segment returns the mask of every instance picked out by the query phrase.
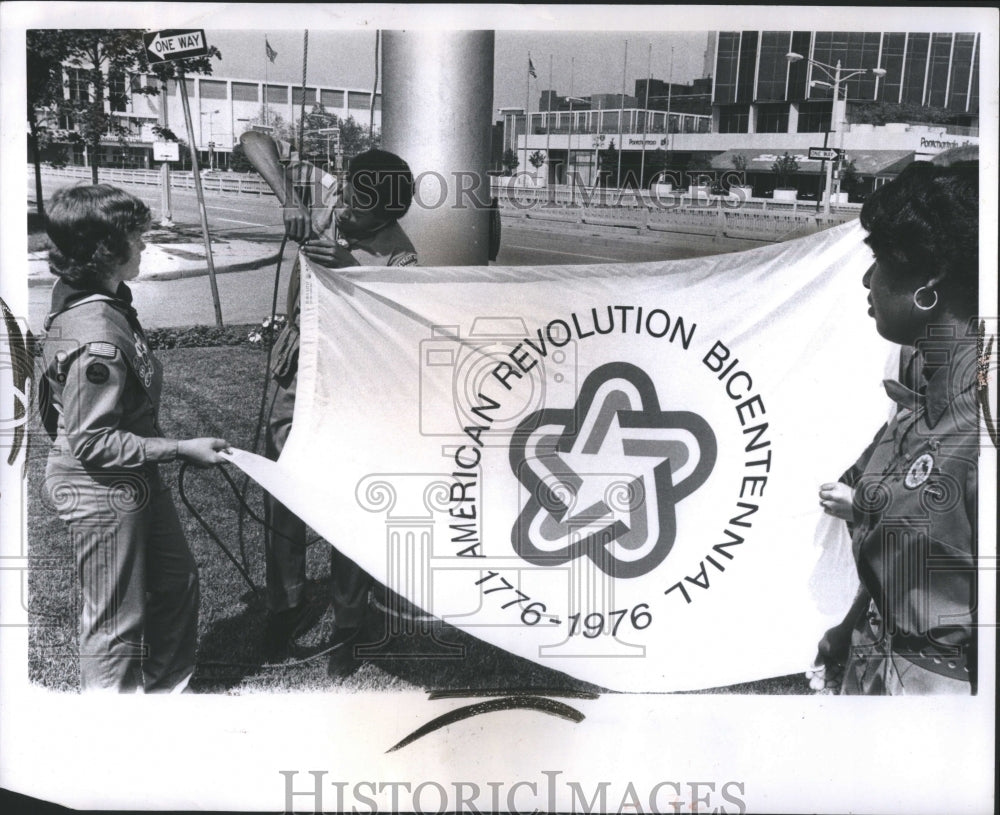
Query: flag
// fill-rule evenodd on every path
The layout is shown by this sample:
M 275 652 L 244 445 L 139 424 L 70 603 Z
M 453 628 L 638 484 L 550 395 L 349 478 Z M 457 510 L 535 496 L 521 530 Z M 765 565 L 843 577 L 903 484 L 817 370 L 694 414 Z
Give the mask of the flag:
M 271 63 L 274 63 L 277 55 L 277 53 L 270 45 L 266 37 L 265 39 L 265 47 L 266 55 L 268 59 Z
M 365 570 L 430 614 L 518 656 L 617 691 L 674 691 L 722 686 L 805 671 L 824 631 L 841 620 L 854 597 L 858 581 L 845 524 L 822 513 L 816 493 L 850 467 L 888 416 L 890 404 L 880 384 L 896 348 L 877 337 L 861 283 L 871 257 L 857 221 L 801 239 L 744 252 L 677 261 L 550 267 L 488 267 L 325 270 L 303 262 L 300 368 L 292 431 L 278 463 L 236 450 L 231 459 Z
M 537 74 L 529 53 L 528 72 L 531 77 L 537 79 Z

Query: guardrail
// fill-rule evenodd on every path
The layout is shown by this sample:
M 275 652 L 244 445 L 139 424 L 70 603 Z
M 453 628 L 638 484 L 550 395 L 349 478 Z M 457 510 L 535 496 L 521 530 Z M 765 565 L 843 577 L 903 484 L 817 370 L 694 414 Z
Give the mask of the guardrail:
M 681 193 L 655 194 L 648 191 L 605 189 L 594 190 L 554 186 L 546 188 L 516 187 L 491 179 L 492 193 L 498 198 L 502 216 L 511 218 L 630 229 L 639 234 L 674 233 L 775 242 L 806 234 L 850 220 L 860 212 L 861 204 L 834 204 L 828 217 L 819 213 L 815 201 L 774 201 L 769 199 Z M 207 191 L 235 194 L 272 195 L 270 188 L 256 174 L 214 173 L 202 174 L 202 186 Z M 99 180 L 114 183 L 159 186 L 160 171 L 99 168 Z M 85 167 L 42 168 L 45 175 L 75 179 L 89 179 L 92 171 Z M 192 172 L 172 171 L 170 177 L 172 189 L 194 189 Z
M 264 181 L 254 173 L 248 174 L 209 171 L 201 172 L 202 187 L 206 191 L 237 194 L 272 195 L 272 191 Z M 99 179 L 103 182 L 138 185 L 160 186 L 160 174 L 159 170 L 123 169 L 100 167 L 98 171 Z M 76 179 L 89 179 L 93 176 L 89 167 L 68 166 L 59 168 L 42 166 L 43 175 Z M 195 190 L 192 171 L 170 171 L 170 185 L 172 189 L 184 189 Z
M 770 199 L 740 198 L 734 196 L 674 194 L 659 195 L 635 190 L 570 190 L 566 188 L 513 188 L 501 186 L 493 188 L 504 216 L 532 221 L 594 225 L 632 230 L 638 234 L 675 233 L 775 242 L 801 236 L 853 219 L 860 212 L 861 204 L 841 204 L 832 206 L 829 216 L 818 212 L 815 201 L 774 201 Z

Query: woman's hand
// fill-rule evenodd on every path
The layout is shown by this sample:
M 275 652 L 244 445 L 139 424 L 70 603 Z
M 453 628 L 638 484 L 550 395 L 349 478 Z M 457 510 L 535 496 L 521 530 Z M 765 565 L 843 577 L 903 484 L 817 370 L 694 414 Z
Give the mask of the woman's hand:
M 821 484 L 819 493 L 821 505 L 826 513 L 832 516 L 848 522 L 854 522 L 853 507 L 853 500 L 854 490 L 845 484 L 837 482 Z
M 212 438 L 195 438 L 178 442 L 178 457 L 200 467 L 208 467 L 227 461 L 218 451 L 228 451 L 230 445 L 224 439 Z
M 827 631 L 820 640 L 813 668 L 805 672 L 813 691 L 824 693 L 836 693 L 842 682 L 849 651 L 853 627 L 845 621 Z
M 344 268 L 358 265 L 357 261 L 349 251 L 346 244 L 325 239 L 315 239 L 303 244 L 301 249 L 310 260 L 329 268 Z

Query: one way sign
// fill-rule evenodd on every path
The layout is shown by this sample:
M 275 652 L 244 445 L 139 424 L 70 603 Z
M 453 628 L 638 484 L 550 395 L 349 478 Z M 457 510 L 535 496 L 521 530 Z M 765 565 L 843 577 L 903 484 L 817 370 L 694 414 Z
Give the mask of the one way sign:
M 204 30 L 168 30 L 144 33 L 143 39 L 150 62 L 163 62 L 185 58 L 203 56 L 207 55 L 208 51 Z

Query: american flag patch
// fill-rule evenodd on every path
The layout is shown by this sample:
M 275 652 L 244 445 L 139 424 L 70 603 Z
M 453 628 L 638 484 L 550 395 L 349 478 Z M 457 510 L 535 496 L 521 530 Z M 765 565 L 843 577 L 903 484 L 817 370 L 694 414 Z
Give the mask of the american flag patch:
M 88 344 L 88 350 L 91 355 L 111 359 L 115 358 L 118 352 L 117 348 L 114 344 L 107 342 L 93 342 Z

